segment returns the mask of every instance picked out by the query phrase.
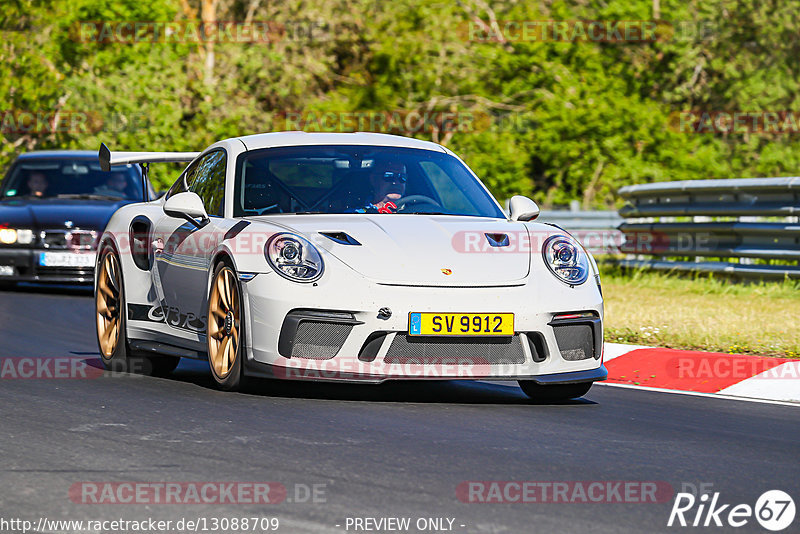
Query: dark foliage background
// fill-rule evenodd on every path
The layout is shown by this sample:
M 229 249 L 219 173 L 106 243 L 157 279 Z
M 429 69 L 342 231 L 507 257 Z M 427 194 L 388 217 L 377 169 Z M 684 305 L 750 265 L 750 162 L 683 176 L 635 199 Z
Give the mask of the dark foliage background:
M 0 168 L 21 151 L 56 147 L 96 149 L 103 140 L 114 149 L 165 150 L 199 150 L 218 139 L 282 128 L 286 112 L 379 112 L 383 111 L 458 112 L 481 118 L 465 131 L 422 130 L 402 133 L 441 142 L 463 157 L 500 199 L 520 192 L 549 207 L 578 199 L 585 207 L 614 206 L 616 189 L 625 184 L 667 180 L 796 175 L 800 158 L 798 133 L 691 133 L 674 128 L 675 113 L 690 110 L 797 111 L 800 68 L 800 7 L 796 2 L 772 0 L 544 0 L 460 1 L 385 0 L 64 0 L 42 1 L 6 0 L 0 6 L 0 96 Z M 80 37 L 81 21 L 195 21 L 199 20 L 264 21 L 281 30 L 271 43 L 118 42 Z M 658 38 L 651 42 L 469 40 L 469 30 L 500 21 L 659 20 Z M 93 119 L 83 126 L 59 131 L 23 131 L 13 123 L 19 112 L 63 113 L 86 112 Z M 174 169 L 162 169 L 154 174 L 160 188 L 174 180 Z

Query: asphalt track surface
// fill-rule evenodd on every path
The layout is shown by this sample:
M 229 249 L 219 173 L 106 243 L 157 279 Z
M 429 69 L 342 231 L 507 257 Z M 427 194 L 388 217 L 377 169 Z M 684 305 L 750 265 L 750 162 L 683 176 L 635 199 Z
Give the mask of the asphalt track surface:
M 661 481 L 678 491 L 684 483 L 713 485 L 723 503 L 754 505 L 759 495 L 769 489 L 784 489 L 800 504 L 800 407 L 784 406 L 595 386 L 584 399 L 561 405 L 533 405 L 516 387 L 472 382 L 394 383 L 372 386 L 260 381 L 248 392 L 231 394 L 214 390 L 206 363 L 185 360 L 170 378 L 105 374 L 93 379 L 0 379 L 0 517 L 7 519 L 170 519 L 278 517 L 281 532 L 355 532 L 345 529 L 347 518 L 411 517 L 412 525 L 419 518 L 452 518 L 454 532 L 674 532 L 688 529 L 666 527 L 673 499 L 660 503 L 463 503 L 456 496 L 456 486 L 465 481 Z M 92 362 L 99 358 L 93 331 L 93 301 L 88 291 L 25 288 L 0 292 L 0 357 L 79 358 Z M 287 487 L 287 500 L 279 504 L 79 504 L 69 498 L 69 488 L 83 482 L 274 481 Z M 307 489 L 318 484 L 317 503 L 303 502 Z M 766 532 L 752 519 L 737 532 Z M 798 531 L 798 517 L 788 531 Z

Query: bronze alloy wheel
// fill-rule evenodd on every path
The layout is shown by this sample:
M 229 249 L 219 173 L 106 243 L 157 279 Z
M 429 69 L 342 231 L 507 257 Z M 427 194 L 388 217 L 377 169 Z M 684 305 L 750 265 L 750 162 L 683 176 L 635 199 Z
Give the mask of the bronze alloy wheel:
M 97 331 L 100 349 L 106 358 L 111 358 L 115 351 L 120 340 L 121 320 L 121 300 L 120 296 L 121 280 L 118 260 L 113 252 L 109 252 L 104 255 L 98 278 L 96 297 Z
M 239 350 L 240 338 L 240 319 L 241 315 L 238 288 L 235 274 L 229 267 L 225 266 L 218 270 L 212 283 L 211 292 L 209 299 L 208 330 L 208 348 L 209 358 L 214 374 L 220 379 L 225 379 L 234 367 Z

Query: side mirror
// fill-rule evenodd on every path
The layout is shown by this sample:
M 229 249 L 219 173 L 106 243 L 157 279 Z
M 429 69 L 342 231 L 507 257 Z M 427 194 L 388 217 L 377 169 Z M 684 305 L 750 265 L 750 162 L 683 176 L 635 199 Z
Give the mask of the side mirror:
M 540 215 L 540 210 L 537 204 L 532 200 L 523 196 L 518 195 L 511 198 L 509 205 L 510 216 L 511 220 L 518 221 L 530 221 L 535 219 Z
M 205 210 L 202 199 L 196 193 L 190 192 L 184 192 L 173 195 L 164 202 L 163 209 L 166 215 L 177 218 L 183 218 L 192 224 L 197 228 L 204 226 L 208 221 L 208 216 Z M 199 223 L 196 219 L 200 219 Z

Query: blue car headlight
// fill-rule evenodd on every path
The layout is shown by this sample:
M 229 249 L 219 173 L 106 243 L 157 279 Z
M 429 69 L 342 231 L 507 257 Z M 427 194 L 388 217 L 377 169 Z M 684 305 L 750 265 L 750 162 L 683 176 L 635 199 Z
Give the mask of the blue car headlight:
M 565 283 L 572 285 L 578 285 L 583 283 L 587 280 L 590 269 L 588 257 L 581 246 L 570 237 L 562 235 L 557 235 L 546 240 L 543 247 L 542 252 L 545 263 L 553 274 Z
M 33 241 L 33 232 L 29 229 L 18 229 L 0 226 L 0 243 L 8 245 L 17 244 L 31 244 Z
M 289 233 L 279 233 L 272 236 L 267 242 L 265 249 L 265 255 L 269 263 L 278 274 L 290 280 L 297 282 L 312 282 L 318 280 L 322 275 L 324 268 L 324 263 L 319 252 L 313 244 L 306 239 L 298 235 Z

